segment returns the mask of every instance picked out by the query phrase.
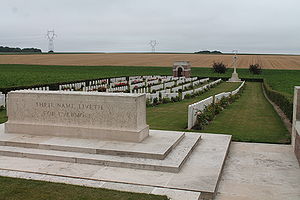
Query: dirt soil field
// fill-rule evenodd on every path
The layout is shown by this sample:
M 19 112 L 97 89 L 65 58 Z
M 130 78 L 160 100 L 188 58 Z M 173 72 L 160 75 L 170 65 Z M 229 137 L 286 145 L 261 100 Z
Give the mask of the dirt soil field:
M 172 66 L 174 61 L 190 61 L 193 67 L 210 67 L 214 61 L 221 61 L 231 67 L 232 63 L 232 55 L 214 55 L 192 54 L 157 54 L 127 53 L 96 53 L 94 54 L 51 54 L 29 55 L 0 55 L 0 64 L 24 64 L 47 65 L 69 65 L 98 66 L 102 65 L 119 66 Z M 293 69 L 300 70 L 300 55 L 238 55 L 238 68 L 248 68 L 250 63 L 251 64 L 259 63 L 264 69 Z

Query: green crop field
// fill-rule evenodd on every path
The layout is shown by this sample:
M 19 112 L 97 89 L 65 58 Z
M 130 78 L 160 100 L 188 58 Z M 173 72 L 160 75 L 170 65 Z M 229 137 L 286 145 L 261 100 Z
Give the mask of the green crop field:
M 64 184 L 58 183 L 53 183 L 41 181 L 28 180 L 4 177 L 0 177 L 0 199 L 7 200 L 66 200 L 130 200 L 165 200 L 169 199 L 165 196 L 127 192 L 123 192 L 105 189 L 97 188 L 91 188 L 87 187 Z
M 46 66 L 24 65 L 0 65 L 0 88 L 22 86 L 28 86 L 40 84 L 46 84 L 60 82 L 64 82 L 80 80 L 93 79 L 104 77 L 129 76 L 142 75 L 149 75 L 170 74 L 170 70 L 163 67 L 134 67 L 112 66 L 59 66 Z
M 80 80 L 93 79 L 105 77 L 144 75 L 171 75 L 172 71 L 170 67 L 158 67 L 114 66 L 49 66 L 27 65 L 14 65 L 0 64 L 0 88 L 23 86 L 30 86 L 40 84 L 45 84 Z M 300 70 L 280 70 L 264 69 L 262 75 L 251 75 L 247 69 L 237 69 L 241 78 L 265 78 L 272 88 L 290 96 L 293 95 L 293 87 L 296 85 L 300 85 Z M 229 69 L 225 74 L 217 74 L 212 72 L 211 68 L 192 68 L 192 75 L 204 77 L 230 77 L 233 69 Z

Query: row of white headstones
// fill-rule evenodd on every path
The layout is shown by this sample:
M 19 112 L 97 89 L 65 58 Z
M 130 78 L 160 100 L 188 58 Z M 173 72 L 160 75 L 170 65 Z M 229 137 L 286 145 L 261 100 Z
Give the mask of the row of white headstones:
M 97 91 L 102 88 L 106 92 L 125 92 L 129 90 L 130 93 L 145 93 L 148 99 L 152 102 L 156 98 L 172 98 L 179 97 L 179 90 L 185 90 L 191 85 L 195 88 L 188 91 L 184 91 L 182 98 L 184 98 L 186 94 L 193 94 L 200 86 L 200 85 L 209 80 L 208 78 L 202 79 L 198 79 L 198 77 L 188 78 L 183 77 L 163 76 L 134 76 L 129 78 L 128 82 L 126 77 L 120 77 L 108 79 L 102 79 L 91 81 L 89 81 L 89 86 L 86 86 L 86 82 L 82 82 L 66 84 L 59 85 L 59 91 L 84 91 L 88 92 Z M 0 105 L 5 106 L 5 95 L 0 92 Z M 29 90 L 41 90 L 45 91 L 49 90 L 49 87 L 36 87 Z
M 194 89 L 187 91 L 183 92 L 182 99 L 187 94 L 192 94 L 196 88 L 197 88 L 203 83 L 209 81 L 209 78 L 202 79 L 198 79 L 198 77 L 189 78 L 181 77 L 180 78 L 171 76 L 135 76 L 133 77 L 129 77 L 129 80 L 127 81 L 126 77 L 113 78 L 109 80 L 108 79 L 104 79 L 92 81 L 89 82 L 89 86 L 86 86 L 86 82 L 69 84 L 63 85 L 59 87 L 60 90 L 75 91 L 98 91 L 99 89 L 103 89 L 100 91 L 113 92 L 120 92 L 141 93 L 145 93 L 150 102 L 153 102 L 154 99 L 165 98 L 171 99 L 172 98 L 179 97 L 179 90 L 185 90 L 193 85 Z

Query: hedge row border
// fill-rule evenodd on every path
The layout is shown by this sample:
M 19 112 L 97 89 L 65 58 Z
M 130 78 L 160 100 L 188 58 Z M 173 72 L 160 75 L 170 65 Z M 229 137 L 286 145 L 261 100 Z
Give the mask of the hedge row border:
M 277 105 L 283 112 L 289 120 L 291 122 L 292 122 L 293 112 L 293 99 L 289 97 L 283 93 L 272 89 L 265 79 L 263 81 L 263 86 L 266 93 L 269 99 Z

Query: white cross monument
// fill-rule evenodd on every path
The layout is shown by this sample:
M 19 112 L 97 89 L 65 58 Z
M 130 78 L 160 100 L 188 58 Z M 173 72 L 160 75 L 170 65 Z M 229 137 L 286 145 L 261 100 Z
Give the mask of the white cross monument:
M 241 79 L 239 79 L 238 74 L 236 71 L 237 61 L 238 59 L 237 54 L 237 50 L 233 50 L 234 55 L 233 58 L 233 62 L 234 72 L 232 73 L 232 77 L 227 81 L 230 82 L 241 82 Z

